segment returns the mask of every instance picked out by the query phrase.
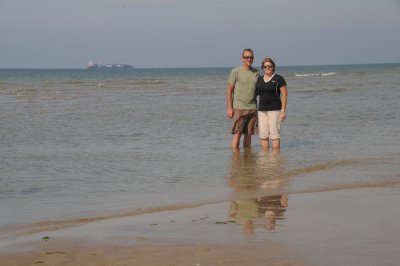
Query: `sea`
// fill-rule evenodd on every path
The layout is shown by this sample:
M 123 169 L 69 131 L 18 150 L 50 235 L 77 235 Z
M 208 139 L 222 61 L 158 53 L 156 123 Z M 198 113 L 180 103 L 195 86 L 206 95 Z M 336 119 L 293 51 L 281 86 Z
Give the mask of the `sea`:
M 0 240 L 9 239 L 23 232 L 31 232 L 51 226 L 79 223 L 129 215 L 245 198 L 369 187 L 400 187 L 400 64 L 366 64 L 362 65 L 277 66 L 277 72 L 286 79 L 288 91 L 287 118 L 281 128 L 281 148 L 280 153 L 261 149 L 257 135 L 252 136 L 252 149 L 231 150 L 231 120 L 226 117 L 226 95 L 227 79 L 231 68 L 93 69 L 0 69 Z

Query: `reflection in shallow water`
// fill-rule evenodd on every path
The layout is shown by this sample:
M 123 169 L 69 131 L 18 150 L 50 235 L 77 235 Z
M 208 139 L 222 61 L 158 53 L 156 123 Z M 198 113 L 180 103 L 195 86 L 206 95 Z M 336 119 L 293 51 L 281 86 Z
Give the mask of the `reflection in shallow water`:
M 230 171 L 228 179 L 229 184 L 238 192 L 243 190 L 274 189 L 279 189 L 283 184 L 285 180 L 284 169 L 284 159 L 280 152 L 270 152 L 263 150 L 256 152 L 249 149 L 242 152 L 235 150 L 232 153 Z
M 276 226 L 276 221 L 284 219 L 284 214 L 288 205 L 288 196 L 284 194 L 280 193 L 285 183 L 284 164 L 285 161 L 280 152 L 271 152 L 263 150 L 257 152 L 247 149 L 242 152 L 238 150 L 234 150 L 232 154 L 230 172 L 228 179 L 228 183 L 234 190 L 237 195 L 237 199 L 231 201 L 229 213 L 229 217 L 233 218 L 236 223 L 243 225 L 245 233 L 254 233 L 256 227 L 260 226 L 268 230 L 274 230 Z M 260 196 L 255 198 L 245 199 L 241 196 L 243 191 L 255 193 L 260 190 L 265 191 L 269 196 Z
M 260 206 L 261 211 L 265 211 L 263 215 L 267 218 L 266 219 L 265 227 L 270 230 L 274 230 L 275 229 L 276 221 L 285 219 L 284 215 L 287 207 L 288 205 L 288 196 L 286 195 L 278 195 L 276 196 L 271 196 L 261 199 Z
M 244 233 L 254 233 L 255 227 L 260 226 L 268 230 L 275 230 L 276 224 L 277 221 L 285 219 L 284 215 L 286 211 L 288 204 L 288 195 L 276 195 L 274 196 L 268 196 L 260 198 L 249 199 L 245 200 L 239 200 L 231 201 L 229 213 L 229 217 L 234 219 L 237 224 L 242 224 L 244 228 Z

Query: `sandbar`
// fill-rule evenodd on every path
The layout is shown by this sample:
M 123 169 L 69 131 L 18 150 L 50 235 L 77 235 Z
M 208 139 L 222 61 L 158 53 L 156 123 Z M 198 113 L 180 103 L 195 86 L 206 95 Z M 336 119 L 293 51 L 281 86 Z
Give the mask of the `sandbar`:
M 400 190 L 398 186 L 391 187 L 361 188 L 282 195 L 275 195 L 268 198 L 255 198 L 236 200 L 193 207 L 149 213 L 92 222 L 77 226 L 20 236 L 0 242 L 0 265 L 197 265 L 366 265 L 398 265 L 399 261 L 400 231 L 397 227 L 400 219 Z

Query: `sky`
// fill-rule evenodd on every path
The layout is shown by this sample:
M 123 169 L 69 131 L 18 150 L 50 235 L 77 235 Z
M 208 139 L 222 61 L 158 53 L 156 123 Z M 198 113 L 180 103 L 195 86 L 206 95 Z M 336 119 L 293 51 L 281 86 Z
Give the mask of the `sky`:
M 258 66 L 263 57 L 272 57 L 279 66 L 385 63 L 400 63 L 400 0 L 197 0 L 0 0 L 0 68 L 84 68 L 89 60 L 99 60 L 103 63 L 128 63 L 138 68 L 177 67 L 231 67 L 241 64 L 241 51 L 245 48 L 253 48 L 255 55 L 254 64 Z

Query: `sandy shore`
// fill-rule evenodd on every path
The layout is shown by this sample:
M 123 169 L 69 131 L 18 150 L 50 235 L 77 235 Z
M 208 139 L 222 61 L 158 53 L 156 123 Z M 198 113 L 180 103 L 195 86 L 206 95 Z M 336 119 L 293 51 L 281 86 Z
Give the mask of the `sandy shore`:
M 397 227 L 400 216 L 400 208 L 397 203 L 400 198 L 400 188 L 395 186 L 387 188 L 375 188 L 351 189 L 260 198 L 205 205 L 199 207 L 157 212 L 94 222 L 74 227 L 16 237 L 0 243 L 0 265 L 397 265 L 400 260 L 398 249 L 400 242 L 400 232 Z
M 107 246 L 84 248 L 79 249 L 72 246 L 75 241 L 70 241 L 62 245 L 54 244 L 60 248 L 45 249 L 41 252 L 37 253 L 26 253 L 14 255 L 6 255 L 1 258 L 1 265 L 172 265 L 276 265 L 305 265 L 293 258 L 288 251 L 274 245 L 263 247 L 268 247 L 268 252 L 264 249 L 258 248 L 254 245 L 216 245 L 178 244 L 165 245 L 151 244 L 136 245 L 128 247 L 120 246 Z

